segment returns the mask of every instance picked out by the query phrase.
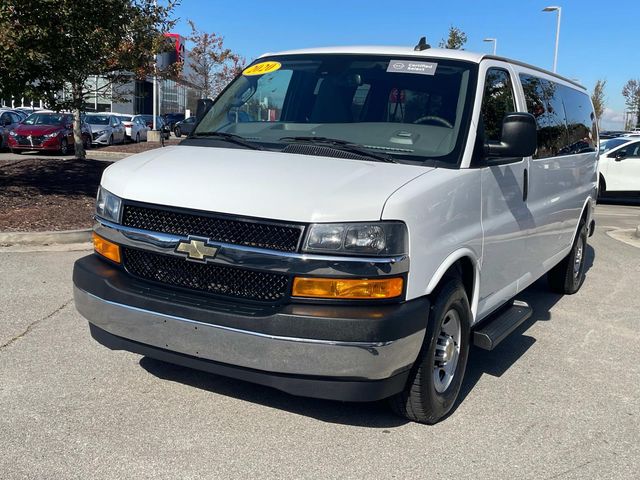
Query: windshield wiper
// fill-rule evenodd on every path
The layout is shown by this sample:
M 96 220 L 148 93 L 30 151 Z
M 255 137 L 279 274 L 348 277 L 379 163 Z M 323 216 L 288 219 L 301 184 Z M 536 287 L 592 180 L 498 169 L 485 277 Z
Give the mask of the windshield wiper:
M 252 142 L 247 140 L 242 136 L 230 133 L 224 132 L 210 131 L 212 132 L 199 132 L 192 135 L 194 137 L 213 137 L 221 139 L 228 142 L 243 146 L 250 149 L 257 150 L 263 150 L 262 147 Z
M 348 152 L 364 156 L 381 162 L 392 163 L 399 163 L 388 155 L 370 152 L 365 146 L 339 139 L 316 136 L 295 136 L 291 137 L 283 137 L 278 140 L 293 143 L 305 143 L 329 146 Z

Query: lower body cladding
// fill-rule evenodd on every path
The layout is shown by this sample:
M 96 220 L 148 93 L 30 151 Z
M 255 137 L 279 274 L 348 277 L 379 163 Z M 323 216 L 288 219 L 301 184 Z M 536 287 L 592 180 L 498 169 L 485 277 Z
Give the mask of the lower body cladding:
M 125 350 L 180 365 L 276 388 L 295 395 L 349 401 L 374 401 L 393 395 L 404 388 L 410 369 L 422 348 L 430 305 L 427 297 L 401 303 L 374 305 L 296 304 L 248 310 L 229 301 L 205 300 L 188 292 L 182 293 L 136 279 L 92 255 L 77 261 L 74 268 L 74 294 L 77 310 L 89 320 L 92 337 L 100 343 L 113 350 Z

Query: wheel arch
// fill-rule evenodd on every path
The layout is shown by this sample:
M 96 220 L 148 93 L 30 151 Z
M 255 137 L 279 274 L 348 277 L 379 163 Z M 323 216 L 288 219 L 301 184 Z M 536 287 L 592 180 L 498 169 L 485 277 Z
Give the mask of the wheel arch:
M 426 291 L 427 295 L 431 294 L 438 286 L 444 278 L 453 274 L 460 276 L 470 304 L 472 316 L 472 320 L 475 321 L 477 311 L 479 296 L 479 284 L 480 274 L 479 263 L 474 252 L 468 248 L 462 248 L 450 254 L 438 267 L 428 283 Z

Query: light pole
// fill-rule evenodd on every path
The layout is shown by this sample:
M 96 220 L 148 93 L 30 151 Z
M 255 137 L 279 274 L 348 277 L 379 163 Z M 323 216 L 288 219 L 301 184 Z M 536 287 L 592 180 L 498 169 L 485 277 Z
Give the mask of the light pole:
M 156 119 L 157 113 L 157 102 L 158 98 L 157 93 L 157 53 L 154 53 L 154 63 L 153 86 L 153 95 L 152 93 L 153 100 L 153 111 L 152 130 L 155 131 L 157 130 L 157 124 Z M 158 13 L 157 12 L 157 0 L 154 0 L 154 14 Z
M 486 42 L 490 42 L 493 43 L 493 55 L 496 55 L 497 49 L 497 39 L 495 38 L 486 38 L 482 41 Z
M 561 7 L 557 6 L 544 7 L 543 12 L 550 12 L 557 11 L 557 20 L 556 35 L 555 48 L 553 68 L 553 72 L 556 73 L 557 71 L 557 60 L 558 56 L 559 36 L 560 32 L 561 12 Z

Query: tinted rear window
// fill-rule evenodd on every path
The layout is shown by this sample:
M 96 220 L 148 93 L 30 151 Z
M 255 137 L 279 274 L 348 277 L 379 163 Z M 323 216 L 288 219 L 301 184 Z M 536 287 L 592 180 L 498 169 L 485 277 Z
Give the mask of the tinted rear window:
M 538 130 L 538 148 L 534 158 L 543 158 L 594 151 L 597 143 L 597 130 L 595 122 L 595 117 L 589 97 L 586 93 L 558 83 L 526 74 L 520 74 L 528 110 L 536 119 Z

